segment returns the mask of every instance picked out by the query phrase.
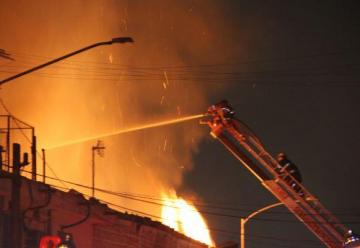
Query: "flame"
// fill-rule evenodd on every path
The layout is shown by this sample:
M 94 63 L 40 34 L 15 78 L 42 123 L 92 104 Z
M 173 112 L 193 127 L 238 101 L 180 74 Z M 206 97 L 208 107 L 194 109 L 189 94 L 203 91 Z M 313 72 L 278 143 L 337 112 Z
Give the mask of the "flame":
M 164 203 L 162 209 L 162 220 L 163 224 L 168 226 L 181 233 L 191 238 L 206 244 L 212 247 L 214 246 L 214 242 L 211 238 L 209 230 L 205 221 L 201 215 L 197 210 L 193 204 L 185 200 L 180 197 L 177 197 L 175 192 L 171 192 L 171 197 L 164 193 L 162 199 Z

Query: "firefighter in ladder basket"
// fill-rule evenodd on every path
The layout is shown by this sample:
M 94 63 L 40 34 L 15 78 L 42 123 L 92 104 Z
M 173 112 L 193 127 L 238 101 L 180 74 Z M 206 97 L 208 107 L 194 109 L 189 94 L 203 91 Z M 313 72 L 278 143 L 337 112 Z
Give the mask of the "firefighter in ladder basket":
M 286 183 L 288 183 L 299 195 L 303 196 L 305 194 L 304 193 L 299 185 L 302 181 L 302 177 L 298 168 L 293 162 L 289 160 L 285 154 L 285 153 L 282 152 L 277 155 L 278 166 L 279 165 L 276 170 Z M 287 174 L 289 174 L 297 181 L 295 181 Z

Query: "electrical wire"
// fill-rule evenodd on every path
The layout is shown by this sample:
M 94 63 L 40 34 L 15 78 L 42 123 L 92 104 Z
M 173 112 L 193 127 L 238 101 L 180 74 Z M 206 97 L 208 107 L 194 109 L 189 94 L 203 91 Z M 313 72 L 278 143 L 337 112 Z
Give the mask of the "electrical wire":
M 156 81 L 163 80 L 163 70 L 169 71 L 170 80 L 181 81 L 197 81 L 201 80 L 210 83 L 222 83 L 225 81 L 243 83 L 257 83 L 280 84 L 278 85 L 289 84 L 306 85 L 310 83 L 314 85 L 314 82 L 304 82 L 304 79 L 313 79 L 313 77 L 332 75 L 342 75 L 341 80 L 327 78 L 325 82 L 317 82 L 317 84 L 335 85 L 358 85 L 359 81 L 346 79 L 348 76 L 353 78 L 354 73 L 358 73 L 359 64 L 351 64 L 347 63 L 340 65 L 333 65 L 327 68 L 323 66 L 317 68 L 309 67 L 306 62 L 307 69 L 300 72 L 298 66 L 292 71 L 288 69 L 284 70 L 251 71 L 243 72 L 221 71 L 219 67 L 226 67 L 250 63 L 262 63 L 265 61 L 271 62 L 276 61 L 286 62 L 292 59 L 299 60 L 325 56 L 331 56 L 342 52 L 337 51 L 323 54 L 317 54 L 301 56 L 292 58 L 249 60 L 238 63 L 218 64 L 211 64 L 176 66 L 139 67 L 126 65 L 90 62 L 98 67 L 80 66 L 83 65 L 88 65 L 88 63 L 80 62 L 70 62 L 65 62 L 60 66 L 56 65 L 52 68 L 56 69 L 60 68 L 70 70 L 77 70 L 77 73 L 71 72 L 57 72 L 49 73 L 41 72 L 34 75 L 49 78 L 54 78 L 74 80 L 93 80 L 116 81 L 122 80 L 145 81 Z M 342 69 L 355 69 L 351 75 Z M 216 70 L 204 71 L 203 68 L 211 68 Z M 15 71 L 3 70 L 6 73 L 15 73 Z M 270 81 L 263 76 L 274 79 L 278 81 Z M 114 70 L 122 73 L 114 74 Z M 98 65 L 107 65 L 100 67 Z M 300 81 L 298 77 L 302 77 Z
M 100 192 L 107 193 L 111 195 L 118 196 L 132 200 L 140 201 L 146 203 L 159 205 L 163 205 L 162 204 L 150 201 L 137 199 L 136 197 L 140 197 L 138 196 L 128 196 L 128 194 L 125 194 L 117 192 L 113 192 L 108 190 L 100 189 L 95 189 Z M 143 75 L 144 77 L 149 76 L 144 73 L 144 74 L 131 74 L 128 76 L 134 77 Z M 75 185 L 80 187 L 91 188 L 91 187 L 79 184 L 67 182 L 68 183 L 71 184 Z M 51 178 L 52 179 L 62 182 L 66 182 L 65 180 L 62 180 L 58 178 L 54 172 L 53 173 L 56 178 Z M 114 204 L 110 202 L 108 202 L 102 201 L 108 204 L 126 209 L 125 207 Z M 237 76 L 242 74 L 236 74 L 218 73 L 218 75 L 228 75 Z M 239 216 L 229 215 L 221 215 L 221 214 L 217 216 L 228 217 L 232 217 L 239 218 Z M 234 77 L 232 78 L 221 78 L 219 79 L 228 80 L 236 80 L 240 79 Z M 219 213 L 214 213 L 206 212 L 203 214 L 217 214 Z M 148 215 L 147 213 L 138 211 L 138 213 L 145 214 L 143 215 Z M 184 80 L 192 80 L 192 78 L 186 78 L 185 76 Z M 72 74 L 72 76 L 77 76 L 82 74 Z M 135 211 L 137 210 L 127 208 L 130 211 Z M 161 80 L 155 77 L 154 77 L 154 80 Z M 151 76 L 161 76 L 156 74 L 155 74 Z M 216 66 L 214 65 L 203 65 L 206 66 Z M 172 79 L 175 80 L 181 80 L 181 78 L 177 78 L 179 79 Z M 161 218 L 157 216 L 152 216 L 154 217 L 162 219 Z M 275 220 L 267 219 L 266 220 L 273 221 Z M 176 75 L 180 77 L 181 74 Z M 3 104 L 2 100 L 0 99 L 1 100 L 1 104 Z M 100 78 L 99 78 L 99 80 L 104 80 Z M 205 73 L 210 73 L 208 72 L 202 72 Z M 258 72 L 252 72 L 255 73 L 260 73 Z M 200 78 L 194 78 L 197 79 L 202 79 Z M 51 177 L 45 176 L 49 178 Z M 51 168 L 48 169 L 52 170 Z M 253 218 L 256 219 L 258 218 Z M 279 239 L 274 239 L 277 240 Z
M 127 194 L 116 192 L 95 187 L 94 189 L 96 192 L 100 192 L 108 194 L 113 196 L 117 196 L 123 198 L 140 202 L 159 206 L 166 206 L 171 208 L 178 209 L 178 207 L 172 205 L 167 202 L 167 200 L 161 199 L 166 202 L 162 203 L 140 199 L 139 199 L 133 196 L 130 196 Z M 230 214 L 217 212 L 212 212 L 200 210 L 196 211 L 206 215 L 231 218 L 239 219 L 245 217 L 243 216 Z M 273 222 L 294 223 L 299 223 L 299 221 L 280 219 L 268 218 L 264 218 L 254 217 L 253 220 L 269 222 Z M 92 189 L 92 187 L 78 183 L 73 182 L 61 179 L 63 182 L 71 185 L 86 189 Z M 344 222 L 344 224 L 360 224 L 360 221 L 351 221 L 353 222 L 347 221 L 349 222 Z M 54 180 L 58 180 L 57 178 L 46 176 L 46 178 Z M 22 170 L 22 172 L 28 173 L 32 173 L 30 171 Z M 194 204 L 192 204 L 196 207 L 200 208 L 201 206 Z M 36 174 L 39 175 L 40 177 L 40 174 Z M 174 199 L 171 200 L 174 201 Z
M 342 87 L 346 86 L 351 87 L 356 87 L 360 86 L 360 81 L 357 79 L 332 78 L 326 79 L 321 79 L 315 80 L 312 78 L 308 79 L 304 78 L 304 79 L 298 77 L 294 78 L 285 78 L 279 79 L 273 77 L 269 74 L 268 78 L 252 78 L 254 77 L 240 78 L 233 77 L 225 78 L 203 77 L 189 77 L 169 78 L 169 80 L 177 82 L 190 82 L 200 84 L 200 82 L 204 82 L 206 84 L 215 84 L 222 85 L 225 83 L 233 83 L 240 84 L 246 86 L 260 85 L 265 86 L 283 86 L 300 87 L 298 86 L 307 87 L 325 86 L 328 87 Z M 160 82 L 164 80 L 161 78 L 151 78 L 147 77 L 141 78 L 116 78 L 83 77 L 61 76 L 53 76 L 52 74 L 38 73 L 34 75 L 35 77 L 51 79 L 72 80 L 96 81 L 111 82 L 115 83 L 116 82 Z
M 248 234 L 247 236 L 247 240 L 269 240 L 285 242 L 295 242 L 297 243 L 302 242 L 306 242 L 309 246 L 313 247 L 315 246 L 317 247 L 321 245 L 310 245 L 309 242 L 316 242 L 317 244 L 317 241 L 305 239 L 290 239 L 286 237 L 278 237 L 262 235 L 254 235 Z M 135 213 L 136 213 L 156 219 L 164 221 L 170 220 L 159 216 L 145 212 L 126 207 L 109 201 L 103 200 L 100 199 L 100 202 L 118 208 Z M 238 238 L 239 233 L 233 231 L 216 228 L 209 226 L 206 230 L 213 232 L 219 233 L 223 235 L 224 234 Z M 83 194 L 86 195 L 84 196 L 91 197 L 90 195 Z M 180 222 L 182 221 L 178 221 L 176 222 Z
M 141 201 L 145 203 L 153 204 L 158 205 L 163 205 L 163 203 L 159 203 L 142 199 L 137 199 L 140 197 L 137 195 L 133 195 L 126 193 L 113 192 L 108 190 L 102 189 L 95 189 L 98 190 L 98 191 L 129 199 L 137 201 Z M 47 167 L 51 170 L 55 177 L 57 181 L 58 181 L 68 188 L 65 182 L 74 185 L 89 189 L 90 189 L 89 186 L 78 184 L 60 179 L 52 169 L 47 162 Z M 243 211 L 247 211 L 247 210 L 236 208 L 230 208 L 214 206 L 204 205 L 195 204 L 195 206 L 205 208 L 212 208 L 226 210 Z M 226 214 L 218 213 L 213 213 L 208 211 L 204 211 L 201 213 L 206 214 L 214 215 L 232 218 L 241 218 L 241 216 L 235 215 Z M 0 102 L 4 109 L 10 114 L 11 114 L 1 98 L 0 97 Z M 27 138 L 28 142 L 32 143 L 30 139 L 25 133 L 21 133 Z M 37 150 L 37 155 L 41 157 L 42 158 L 41 154 Z M 293 222 L 295 221 L 291 221 L 281 220 L 284 222 Z M 149 198 L 152 200 L 159 200 L 159 199 Z M 19 128 L 20 128 L 19 124 L 16 122 Z
M 156 219 L 166 221 L 170 220 L 156 215 L 130 208 L 108 201 L 99 199 L 101 200 L 98 200 L 102 203 L 118 208 L 134 213 L 141 214 L 141 215 L 150 217 Z M 251 240 L 255 239 L 272 240 L 279 241 L 298 242 L 314 242 L 313 240 L 299 239 L 291 239 L 284 237 L 265 236 L 263 235 L 246 235 L 250 237 L 249 239 Z M 207 228 L 206 229 L 206 230 L 223 234 L 227 234 L 237 238 L 239 233 L 228 230 L 227 230 L 211 227 Z M 84 195 L 90 198 L 92 196 L 85 194 Z M 52 186 L 57 187 L 59 186 L 52 185 Z M 182 221 L 178 221 L 176 222 L 180 222 Z
M 19 123 L 18 122 L 17 118 L 15 118 L 5 104 L 2 98 L 0 96 L 0 103 L 3 108 L 10 116 L 14 117 L 13 119 L 15 124 L 19 129 L 21 133 L 29 143 L 31 146 L 32 144 L 32 140 L 27 136 L 22 128 L 21 128 Z M 59 178 L 51 166 L 46 162 L 46 166 L 60 183 L 64 185 L 63 186 L 67 187 L 65 183 Z M 36 152 L 36 156 L 38 156 L 42 159 L 43 159 L 41 154 L 37 149 Z M 8 164 L 9 168 L 11 167 Z
M 299 70 L 299 68 L 280 70 L 267 70 L 245 71 L 222 71 L 218 70 L 206 71 L 189 70 L 185 71 L 167 71 L 171 80 L 184 79 L 214 78 L 217 79 L 243 79 L 248 77 L 255 78 L 259 76 L 286 77 L 292 76 L 293 77 L 308 77 L 334 75 L 349 75 L 347 76 L 359 75 L 358 69 L 360 64 L 347 64 L 342 66 L 337 65 L 336 68 L 331 67 L 327 68 L 306 68 L 306 70 Z M 156 80 L 163 79 L 163 71 L 159 70 L 154 70 L 153 72 L 130 69 L 112 68 L 105 69 L 95 68 L 91 70 L 88 68 L 55 67 L 53 68 L 44 70 L 44 72 L 35 73 L 37 75 L 52 76 L 68 76 L 82 78 L 85 76 L 101 79 L 111 79 L 115 77 L 120 77 L 132 79 L 148 79 Z M 3 67 L 0 72 L 7 73 L 17 73 L 21 70 L 13 70 L 19 67 L 14 66 L 12 67 L 8 66 L 9 68 Z M 351 73 L 343 69 L 354 69 Z M 59 69 L 63 70 L 59 73 Z
M 164 69 L 173 68 L 190 68 L 195 66 L 202 67 L 213 67 L 235 65 L 239 65 L 267 63 L 274 63 L 278 62 L 283 63 L 287 63 L 290 61 L 312 60 L 316 58 L 328 58 L 329 56 L 340 55 L 346 55 L 355 56 L 354 50 L 335 50 L 321 53 L 317 52 L 312 54 L 305 54 L 298 56 L 277 57 L 267 58 L 249 58 L 246 60 L 237 61 L 230 63 L 216 63 L 210 64 L 188 65 L 160 65 L 155 68 L 160 68 Z M 43 59 L 41 60 L 46 60 L 53 59 L 50 57 L 37 54 L 33 54 L 19 51 L 9 51 L 13 55 L 17 57 L 34 58 Z M 105 63 L 96 61 L 86 60 L 80 60 L 74 59 L 70 62 L 65 61 L 64 63 L 72 64 L 75 63 L 89 64 L 100 65 L 109 65 L 109 63 Z M 144 69 L 151 68 L 155 67 L 142 66 L 144 67 L 140 67 Z M 130 65 L 124 65 L 122 66 L 133 67 Z M 119 65 L 121 64 L 111 63 L 113 65 Z

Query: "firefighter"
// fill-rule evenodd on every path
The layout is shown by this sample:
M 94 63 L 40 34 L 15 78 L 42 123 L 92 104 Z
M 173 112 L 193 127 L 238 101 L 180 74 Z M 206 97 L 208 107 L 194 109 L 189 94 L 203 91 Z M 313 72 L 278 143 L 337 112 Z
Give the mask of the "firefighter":
M 222 100 L 222 101 L 216 104 L 215 105 L 218 110 L 218 112 L 222 119 L 226 121 L 233 118 L 235 114 L 235 113 L 233 109 L 226 100 Z
M 213 121 L 218 122 L 216 121 L 220 122 L 225 121 L 225 122 L 233 118 L 235 114 L 234 110 L 233 109 L 226 100 L 222 100 L 222 101 L 216 104 L 211 106 L 208 110 L 208 113 L 219 119 L 216 119 Z
M 277 155 L 278 168 L 277 166 L 276 170 L 279 174 L 284 180 L 286 182 L 297 192 L 301 195 L 305 194 L 301 191 L 301 187 L 297 184 L 302 182 L 302 177 L 298 168 L 293 162 L 289 160 L 285 154 L 285 153 L 282 152 Z M 290 174 L 296 181 L 295 181 L 289 176 L 286 174 Z M 287 173 L 284 172 L 286 171 Z

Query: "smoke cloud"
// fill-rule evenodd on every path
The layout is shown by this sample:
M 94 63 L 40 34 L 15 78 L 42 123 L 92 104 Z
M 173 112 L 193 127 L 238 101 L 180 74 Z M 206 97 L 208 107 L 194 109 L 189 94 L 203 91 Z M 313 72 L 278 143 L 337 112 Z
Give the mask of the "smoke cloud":
M 213 50 L 225 41 L 214 32 L 221 26 L 217 5 L 195 1 L 176 2 L 162 1 L 67 1 L 51 2 L 43 0 L 15 2 L 6 0 L 1 3 L 0 14 L 1 46 L 13 55 L 16 61 L 1 61 L 3 78 L 90 44 L 117 36 L 131 36 L 136 41 L 134 45 L 115 45 L 97 48 L 7 84 L 1 90 L 1 96 L 12 114 L 34 126 L 38 140 L 38 149 L 56 145 L 76 139 L 102 134 L 146 123 L 160 121 L 204 112 L 209 103 L 207 99 L 212 90 L 219 90 L 217 85 L 203 83 L 189 77 L 184 70 L 188 65 L 205 63 L 218 57 L 219 53 Z M 195 121 L 102 138 L 106 148 L 104 157 L 95 154 L 96 174 L 96 187 L 122 192 L 127 192 L 160 197 L 162 191 L 180 187 L 184 172 L 192 168 L 192 156 L 207 131 Z M 60 178 L 91 186 L 91 164 L 92 146 L 96 145 L 97 139 L 46 151 L 47 162 Z M 159 206 L 148 205 L 127 199 L 97 193 L 97 197 L 131 208 L 159 215 Z M 68 185 L 82 192 L 90 194 L 90 190 Z M 54 180 L 48 180 L 50 184 L 63 185 Z M 53 176 L 48 169 L 48 175 Z

